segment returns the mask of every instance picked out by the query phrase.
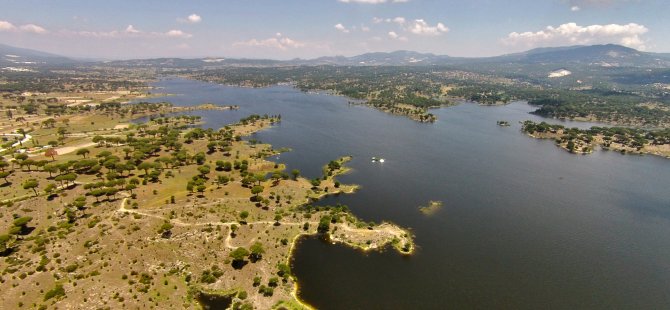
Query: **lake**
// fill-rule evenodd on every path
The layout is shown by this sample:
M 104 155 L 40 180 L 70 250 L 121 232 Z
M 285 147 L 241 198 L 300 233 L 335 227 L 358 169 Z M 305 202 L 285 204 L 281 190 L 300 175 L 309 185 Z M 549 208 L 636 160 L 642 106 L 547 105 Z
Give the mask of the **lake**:
M 318 204 L 346 204 L 358 216 L 367 221 L 390 221 L 412 230 L 418 248 L 416 254 L 408 257 L 391 250 L 365 253 L 340 245 L 332 245 L 315 238 L 302 238 L 293 259 L 292 268 L 300 284 L 299 298 L 320 309 L 389 309 L 502 308 L 525 309 L 550 308 L 622 308 L 651 309 L 670 308 L 670 160 L 653 156 L 622 155 L 616 152 L 598 151 L 590 155 L 573 155 L 555 146 L 552 141 L 532 139 L 520 132 L 520 120 L 559 122 L 528 114 L 534 108 L 523 102 L 491 107 L 467 103 L 431 111 L 439 118 L 435 124 L 424 124 L 359 105 L 350 105 L 347 98 L 318 94 L 306 94 L 287 86 L 251 89 L 171 78 L 154 83 L 160 91 L 177 95 L 148 101 L 170 101 L 177 105 L 197 105 L 205 102 L 241 106 L 237 111 L 197 111 L 189 114 L 202 115 L 207 127 L 217 128 L 251 114 L 282 114 L 281 124 L 256 134 L 252 138 L 293 150 L 271 159 L 298 169 L 308 178 L 320 176 L 322 165 L 341 156 L 352 155 L 352 173 L 339 177 L 340 182 L 361 184 L 361 188 L 356 194 L 327 197 Z M 443 207 L 430 217 L 417 209 L 432 200 L 443 201 Z M 571 127 L 588 127 L 594 124 L 560 122 Z M 371 163 L 372 156 L 386 158 L 384 163 Z M 510 121 L 511 127 L 496 126 L 498 120 Z

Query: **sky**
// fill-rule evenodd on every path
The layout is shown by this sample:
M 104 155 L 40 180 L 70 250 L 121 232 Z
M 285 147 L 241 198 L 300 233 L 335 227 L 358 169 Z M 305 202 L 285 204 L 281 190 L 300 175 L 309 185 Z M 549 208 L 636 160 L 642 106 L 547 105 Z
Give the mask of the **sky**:
M 471 57 L 491 56 L 523 51 L 537 47 L 615 43 L 649 52 L 670 52 L 670 0 L 268 0 L 123 0 L 119 1 L 85 0 L 0 0 L 0 43 L 39 50 L 72 57 L 102 59 L 129 59 L 163 57 L 221 57 L 287 59 L 342 55 L 351 56 L 369 52 L 408 50 L 445 55 Z

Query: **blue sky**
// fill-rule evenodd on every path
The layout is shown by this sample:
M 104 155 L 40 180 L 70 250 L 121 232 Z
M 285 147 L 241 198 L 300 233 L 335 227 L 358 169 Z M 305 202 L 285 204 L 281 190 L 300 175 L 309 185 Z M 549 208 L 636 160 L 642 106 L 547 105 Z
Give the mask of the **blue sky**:
M 283 59 L 356 54 L 377 51 L 411 50 L 456 56 L 489 56 L 521 51 L 536 47 L 584 44 L 617 43 L 647 51 L 670 52 L 670 3 L 666 0 L 470 0 L 225 0 L 169 1 L 165 0 L 117 1 L 73 0 L 0 0 L 0 43 L 42 50 L 69 56 L 97 58 L 197 57 L 238 57 Z

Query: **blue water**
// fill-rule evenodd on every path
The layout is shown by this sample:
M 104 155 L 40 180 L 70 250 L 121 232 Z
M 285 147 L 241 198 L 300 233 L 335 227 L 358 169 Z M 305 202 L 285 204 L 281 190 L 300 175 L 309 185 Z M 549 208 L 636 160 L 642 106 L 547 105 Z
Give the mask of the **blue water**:
M 326 198 L 321 204 L 344 203 L 357 215 L 367 221 L 391 221 L 408 228 L 415 234 L 418 252 L 410 257 L 403 257 L 392 251 L 364 254 L 343 246 L 326 244 L 314 238 L 303 239 L 291 265 L 301 285 L 300 297 L 317 308 L 338 309 L 551 308 L 619 308 L 670 309 L 670 160 L 652 156 L 634 156 L 602 151 L 586 156 L 570 154 L 558 148 L 550 141 L 533 139 L 521 134 L 519 120 L 558 122 L 529 114 L 534 108 L 520 101 L 504 106 L 489 107 L 466 103 L 433 111 L 439 119 L 435 124 L 422 124 L 362 106 L 349 105 L 346 98 L 317 94 L 306 94 L 285 86 L 256 89 L 231 87 L 179 79 L 156 82 L 161 91 L 178 95 L 151 100 L 167 100 L 179 105 L 195 105 L 207 102 L 241 106 L 238 111 L 204 111 L 191 113 L 203 116 L 207 126 L 217 128 L 251 114 L 282 114 L 282 124 L 255 134 L 253 138 L 293 150 L 273 159 L 300 170 L 308 177 L 320 176 L 322 164 L 344 155 L 353 155 L 353 172 L 339 178 L 340 182 L 361 184 L 361 190 L 355 194 Z M 431 200 L 442 200 L 445 206 L 432 216 L 424 216 L 417 208 Z M 563 122 L 567 126 L 584 128 L 594 124 Z M 385 157 L 386 163 L 371 163 L 371 156 Z M 510 121 L 511 127 L 497 127 L 496 120 Z

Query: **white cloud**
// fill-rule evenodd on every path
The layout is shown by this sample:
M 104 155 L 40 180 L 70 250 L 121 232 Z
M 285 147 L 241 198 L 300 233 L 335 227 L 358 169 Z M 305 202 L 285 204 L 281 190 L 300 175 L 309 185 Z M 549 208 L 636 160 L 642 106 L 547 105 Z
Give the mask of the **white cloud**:
M 581 9 L 580 7 L 575 5 L 576 6 L 573 6 L 569 9 L 574 12 L 582 10 Z
M 27 24 L 18 26 L 18 27 L 7 21 L 0 21 L 0 31 L 11 31 L 27 33 L 42 34 L 46 34 L 48 31 L 44 28 L 40 26 L 33 24 Z
M 361 27 L 361 31 L 365 32 L 369 32 L 371 30 L 370 27 L 364 25 L 362 26 Z
M 297 48 L 304 47 L 306 44 L 289 38 L 284 36 L 280 33 L 276 33 L 275 37 L 261 40 L 253 39 L 246 41 L 237 42 L 233 43 L 233 47 L 241 47 L 245 46 L 256 47 L 265 47 L 274 48 L 282 50 L 292 49 Z
M 20 30 L 24 32 L 34 33 L 39 34 L 43 34 L 47 33 L 47 30 L 44 28 L 40 26 L 33 24 L 27 24 L 19 27 Z
M 401 25 L 405 23 L 406 21 L 407 20 L 403 17 L 397 17 L 392 20 L 393 22 Z
M 407 20 L 403 17 L 387 18 L 383 18 L 374 17 L 373 16 L 372 21 L 374 24 L 384 23 L 382 22 L 388 23 L 392 23 L 392 22 L 400 25 L 404 24 L 406 21 Z
M 349 33 L 350 31 L 350 30 L 346 28 L 343 24 L 339 23 L 335 25 L 334 28 L 344 33 Z
M 599 44 L 614 43 L 642 50 L 646 49 L 645 42 L 640 36 L 648 32 L 648 28 L 640 24 L 632 23 L 622 25 L 618 24 L 598 25 L 581 26 L 574 23 L 567 23 L 556 27 L 548 26 L 543 30 L 535 32 L 512 32 L 502 41 L 509 45 L 523 45 L 527 47 L 552 46 L 583 44 Z
M 411 33 L 416 35 L 431 36 L 437 36 L 448 32 L 449 28 L 442 23 L 438 23 L 433 26 L 429 25 L 425 20 L 421 19 L 417 19 L 410 21 L 403 17 L 388 18 L 384 19 L 383 18 L 373 17 L 373 23 L 378 24 L 383 22 L 396 24 L 403 28 L 403 30 Z
M 178 18 L 177 21 L 181 23 L 189 23 L 193 24 L 201 22 L 202 20 L 201 16 L 200 16 L 197 14 L 193 13 L 185 18 Z
M 191 34 L 184 32 L 180 30 L 171 30 L 165 33 L 165 35 L 169 37 L 184 38 L 191 38 L 192 36 Z
M 200 16 L 196 14 L 192 14 L 188 16 L 188 20 L 192 23 L 197 23 L 201 22 L 202 19 L 201 16 Z
M 390 3 L 404 3 L 410 1 L 408 0 L 338 0 L 339 2 L 346 3 L 353 3 L 372 4 L 381 4 L 389 2 Z
M 136 29 L 135 29 L 133 25 L 128 25 L 125 31 L 127 33 L 139 33 L 140 31 Z
M 389 32 L 388 33 L 388 37 L 394 40 L 405 41 L 407 41 L 407 38 L 396 33 L 397 32 L 391 31 Z
M 416 35 L 436 36 L 449 31 L 448 27 L 441 23 L 437 23 L 437 25 L 433 26 L 428 25 L 423 19 L 417 19 L 410 23 L 409 24 L 407 30 Z
M 1 21 L 0 19 L 0 31 L 11 31 L 16 29 L 16 27 L 11 23 L 7 21 Z
M 128 25 L 123 31 L 116 30 L 108 31 L 73 31 L 65 30 L 60 32 L 61 34 L 97 38 L 129 38 L 127 37 L 136 38 L 178 38 L 187 39 L 192 37 L 192 35 L 181 30 L 172 30 L 165 32 L 147 32 L 139 30 L 132 25 Z

